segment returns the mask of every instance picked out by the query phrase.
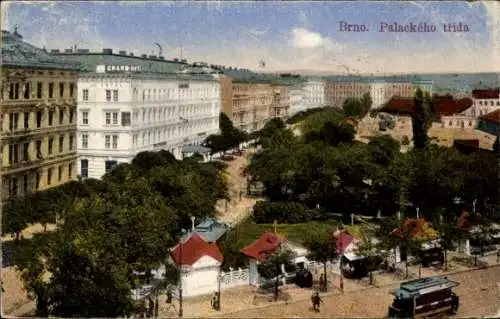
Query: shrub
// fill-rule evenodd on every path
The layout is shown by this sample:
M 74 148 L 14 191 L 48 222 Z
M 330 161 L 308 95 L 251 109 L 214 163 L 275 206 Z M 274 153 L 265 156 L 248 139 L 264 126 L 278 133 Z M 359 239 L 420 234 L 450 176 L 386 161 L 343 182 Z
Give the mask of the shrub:
M 271 223 L 275 220 L 280 223 L 288 223 L 290 224 L 306 222 L 318 218 L 318 213 L 314 210 L 309 209 L 300 203 L 292 202 L 274 202 L 258 201 L 254 207 L 254 218 L 257 223 Z

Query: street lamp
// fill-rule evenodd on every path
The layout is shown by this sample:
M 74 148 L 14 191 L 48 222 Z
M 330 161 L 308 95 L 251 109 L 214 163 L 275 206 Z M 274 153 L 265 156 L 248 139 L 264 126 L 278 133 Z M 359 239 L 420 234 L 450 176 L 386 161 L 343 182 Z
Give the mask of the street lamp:
M 222 275 L 221 270 L 219 267 L 218 280 L 218 285 L 217 302 L 217 311 L 220 311 L 221 307 L 221 285 Z
M 182 233 L 179 245 L 179 256 L 180 254 L 179 263 L 179 318 L 183 318 L 183 299 L 182 278 L 182 266 L 183 246 L 183 237 L 186 232 L 186 230 L 182 228 Z

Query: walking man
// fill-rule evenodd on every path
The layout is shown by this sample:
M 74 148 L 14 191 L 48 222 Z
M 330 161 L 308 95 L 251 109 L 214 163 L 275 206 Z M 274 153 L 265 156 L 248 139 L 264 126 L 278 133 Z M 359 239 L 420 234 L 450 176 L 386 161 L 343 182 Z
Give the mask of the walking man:
M 316 312 L 320 312 L 320 303 L 324 302 L 323 301 L 320 297 L 318 292 L 315 293 L 314 292 L 311 298 L 313 306 L 313 310 Z

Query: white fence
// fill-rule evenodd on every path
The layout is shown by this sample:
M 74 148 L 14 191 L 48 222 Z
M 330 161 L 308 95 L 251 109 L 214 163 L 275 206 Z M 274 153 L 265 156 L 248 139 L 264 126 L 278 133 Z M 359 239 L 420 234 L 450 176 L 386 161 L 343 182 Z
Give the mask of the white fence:
M 249 271 L 248 269 L 244 269 L 238 268 L 238 270 L 234 270 L 233 268 L 230 268 L 230 271 L 225 273 L 221 271 L 221 276 L 220 280 L 221 290 L 228 288 L 240 286 L 245 285 L 249 285 Z

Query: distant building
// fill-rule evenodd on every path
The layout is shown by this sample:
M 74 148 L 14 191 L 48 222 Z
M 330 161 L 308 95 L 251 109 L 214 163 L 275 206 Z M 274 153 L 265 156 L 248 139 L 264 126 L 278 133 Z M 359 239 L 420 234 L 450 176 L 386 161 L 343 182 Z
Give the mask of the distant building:
M 5 200 L 62 184 L 76 178 L 76 107 L 77 83 L 79 64 L 63 61 L 52 55 L 23 41 L 17 30 L 12 33 L 2 30 L 2 49 L 1 72 L 2 79 L 1 102 L 1 110 L 2 172 L 2 199 Z
M 468 115 L 474 117 L 479 117 L 485 115 L 494 111 L 500 108 L 500 88 L 495 89 L 486 89 L 474 90 L 472 91 L 473 107 L 469 111 Z
M 272 90 L 273 98 L 269 116 L 272 118 L 280 118 L 285 119 L 288 117 L 289 107 L 290 109 L 289 89 L 287 85 L 283 84 L 271 84 Z
M 413 80 L 412 83 L 413 90 L 416 91 L 417 89 L 421 89 L 423 91 L 427 92 L 432 96 L 434 92 L 434 81 L 430 80 Z
M 218 132 L 220 107 L 220 85 L 209 67 L 192 67 L 183 62 L 165 60 L 163 57 L 149 56 L 134 56 L 123 51 L 116 54 L 110 49 L 103 49 L 102 52 L 92 53 L 82 50 L 59 53 L 55 52 L 59 57 L 68 61 L 78 61 L 85 66 L 78 80 L 78 172 L 84 178 L 99 178 L 118 164 L 130 162 L 138 152 L 149 151 L 168 150 L 178 159 L 183 158 L 184 147 L 200 146 L 208 135 Z
M 326 104 L 333 106 L 342 107 L 346 99 L 350 98 L 361 99 L 365 94 L 369 93 L 372 100 L 372 108 L 378 108 L 382 106 L 393 97 L 402 97 L 406 98 L 413 97 L 414 93 L 414 89 L 411 82 L 394 82 L 379 80 L 374 81 L 362 80 L 356 80 L 358 81 L 346 82 L 328 82 L 326 85 Z
M 456 99 L 440 98 L 442 99 L 435 99 L 431 102 L 434 104 L 435 112 L 434 117 L 436 122 L 440 123 L 440 126 L 444 128 L 452 128 L 475 129 L 478 121 L 474 118 L 466 115 L 467 110 L 470 109 L 473 103 L 470 98 Z M 411 125 L 411 117 L 414 112 L 414 102 L 413 98 L 404 98 L 394 97 L 379 110 L 382 112 L 395 115 L 399 123 L 407 125 Z
M 302 87 L 303 101 L 306 106 L 306 109 L 320 108 L 326 106 L 325 90 L 326 84 L 324 80 L 315 78 L 311 78 L 306 81 Z
M 290 85 L 289 91 L 290 101 L 289 116 L 292 116 L 298 113 L 307 109 L 306 106 L 302 92 L 302 84 L 296 84 L 291 86 Z

